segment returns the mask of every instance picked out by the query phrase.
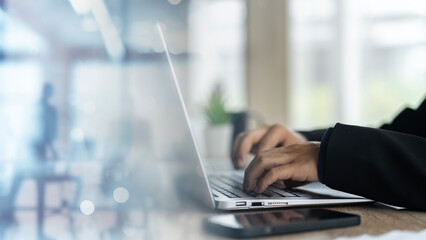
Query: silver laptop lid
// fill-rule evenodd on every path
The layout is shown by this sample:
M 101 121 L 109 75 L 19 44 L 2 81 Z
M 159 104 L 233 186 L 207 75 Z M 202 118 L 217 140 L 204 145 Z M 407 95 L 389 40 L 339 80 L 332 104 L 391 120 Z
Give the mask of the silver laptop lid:
M 191 141 L 186 146 L 188 152 L 195 154 L 190 154 L 187 158 L 182 160 L 186 166 L 187 171 L 183 174 L 185 174 L 184 182 L 181 183 L 187 185 L 183 187 L 190 189 L 201 200 L 213 208 L 215 207 L 215 202 L 212 195 L 204 165 L 203 164 L 199 150 L 196 143 L 193 131 L 191 127 L 189 116 L 187 111 L 177 78 L 163 32 L 159 23 L 157 21 L 156 27 L 162 42 L 163 47 L 166 55 L 172 78 L 174 83 L 174 87 L 179 97 L 179 104 L 184 114 L 186 121 L 186 126 L 181 126 L 187 128 L 190 135 Z

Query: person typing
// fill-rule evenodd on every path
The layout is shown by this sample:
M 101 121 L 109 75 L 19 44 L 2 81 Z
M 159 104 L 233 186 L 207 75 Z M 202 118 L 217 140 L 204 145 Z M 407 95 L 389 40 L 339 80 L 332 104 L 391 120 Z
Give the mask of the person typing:
M 247 155 L 250 151 L 255 157 L 245 170 L 244 183 L 245 190 L 261 193 L 270 185 L 279 180 L 283 180 L 287 187 L 299 186 L 305 183 L 319 181 L 332 188 L 361 196 L 388 204 L 420 210 L 426 210 L 426 189 L 424 185 L 426 181 L 426 98 L 416 110 L 406 108 L 390 123 L 377 128 L 347 125 L 339 123 L 327 129 L 297 132 L 279 124 L 267 125 L 257 129 L 239 134 L 234 143 L 231 156 L 235 168 L 243 168 L 247 162 Z

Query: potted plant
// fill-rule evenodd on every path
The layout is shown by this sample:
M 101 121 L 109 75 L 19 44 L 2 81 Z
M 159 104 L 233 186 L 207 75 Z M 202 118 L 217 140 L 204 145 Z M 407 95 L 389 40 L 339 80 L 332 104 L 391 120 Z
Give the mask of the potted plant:
M 226 110 L 226 100 L 220 85 L 216 85 L 210 95 L 207 103 L 204 107 L 204 113 L 208 124 L 205 133 L 205 139 L 206 149 L 208 157 L 212 157 L 219 158 L 228 156 L 230 151 L 231 142 L 233 127 L 231 123 L 231 117 L 230 113 Z

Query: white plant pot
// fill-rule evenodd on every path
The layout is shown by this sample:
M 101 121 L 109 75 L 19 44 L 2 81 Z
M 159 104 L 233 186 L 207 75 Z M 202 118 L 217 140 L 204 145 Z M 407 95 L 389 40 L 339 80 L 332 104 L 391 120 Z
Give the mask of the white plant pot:
M 233 130 L 233 126 L 230 124 L 224 124 L 222 125 L 212 126 L 208 126 L 205 131 L 205 143 L 207 156 L 210 158 L 227 158 L 230 154 L 231 142 Z

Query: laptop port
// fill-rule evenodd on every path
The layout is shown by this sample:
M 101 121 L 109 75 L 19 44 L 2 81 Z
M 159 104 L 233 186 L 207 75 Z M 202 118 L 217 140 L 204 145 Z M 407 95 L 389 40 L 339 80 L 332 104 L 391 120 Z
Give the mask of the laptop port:
M 252 201 L 251 206 L 263 206 L 262 202 L 253 202 Z
M 247 205 L 245 201 L 241 201 L 243 202 L 236 202 L 236 206 L 246 206 Z

